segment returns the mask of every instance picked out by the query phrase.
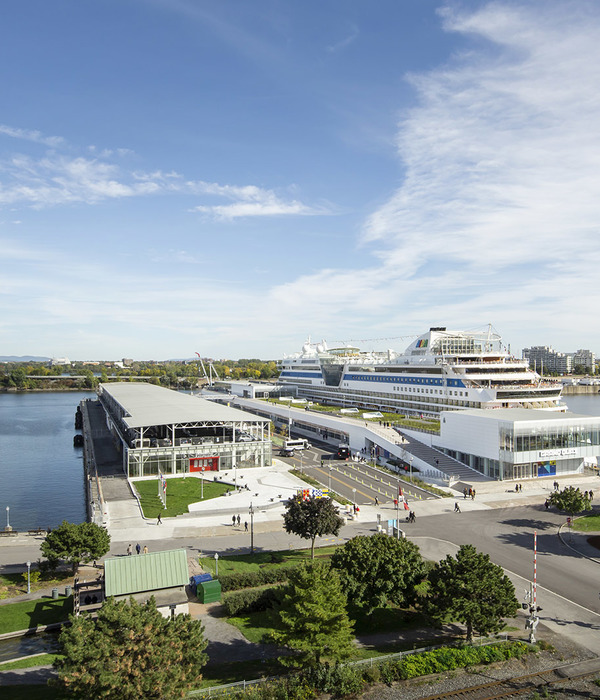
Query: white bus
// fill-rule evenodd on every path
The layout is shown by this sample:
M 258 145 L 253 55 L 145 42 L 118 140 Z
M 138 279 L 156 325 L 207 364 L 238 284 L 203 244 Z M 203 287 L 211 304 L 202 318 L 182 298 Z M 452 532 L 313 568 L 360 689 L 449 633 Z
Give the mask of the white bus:
M 301 438 L 296 439 L 287 439 L 284 444 L 284 449 L 288 450 L 301 449 L 309 449 L 311 446 L 308 440 Z

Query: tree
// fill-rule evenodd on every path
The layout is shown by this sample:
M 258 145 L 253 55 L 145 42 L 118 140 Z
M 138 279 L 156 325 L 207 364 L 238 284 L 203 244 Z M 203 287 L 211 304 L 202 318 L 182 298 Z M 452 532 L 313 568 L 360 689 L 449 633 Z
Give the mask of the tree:
M 289 533 L 298 535 L 302 538 L 311 540 L 311 558 L 314 559 L 315 537 L 332 534 L 337 536 L 344 522 L 330 498 L 319 498 L 311 497 L 305 500 L 300 496 L 294 496 L 286 502 L 286 511 L 283 516 L 284 522 L 284 529 Z
M 462 545 L 454 558 L 450 556 L 436 564 L 428 576 L 431 587 L 427 607 L 428 614 L 439 623 L 449 620 L 457 620 L 466 625 L 467 642 L 471 644 L 474 630 L 484 635 L 500 631 L 504 624 L 502 618 L 515 615 L 519 606 L 512 583 L 504 573 L 502 568 L 490 561 L 489 555 L 480 553 L 471 545 Z
M 561 491 L 556 491 L 552 492 L 549 498 L 549 502 L 560 510 L 568 513 L 572 516 L 583 511 L 590 510 L 591 508 L 589 497 L 581 493 L 580 489 L 572 486 L 569 486 Z
M 333 568 L 339 571 L 343 588 L 353 605 L 363 609 L 369 615 L 376 607 L 383 607 L 392 604 L 401 605 L 410 601 L 413 597 L 415 587 L 424 576 L 424 566 L 418 546 L 406 539 L 396 539 L 384 534 L 377 534 L 370 536 L 358 536 L 353 538 L 333 554 L 331 561 Z
M 56 565 L 60 559 L 66 561 L 72 565 L 74 574 L 80 561 L 86 563 L 101 558 L 110 550 L 110 536 L 106 529 L 95 524 L 86 522 L 79 524 L 70 523 L 65 520 L 60 526 L 49 533 L 41 545 L 42 554 L 51 564 Z
M 202 624 L 187 614 L 179 614 L 172 619 L 164 618 L 157 609 L 154 597 L 144 604 L 138 604 L 135 600 L 115 602 L 112 597 L 103 602 L 96 621 L 88 616 L 70 617 L 71 627 L 64 627 L 59 639 L 62 655 L 54 663 L 59 675 L 56 683 L 62 691 L 76 697 L 136 700 L 143 698 L 154 700 L 182 697 L 189 690 L 198 685 L 202 677 L 201 670 L 208 658 L 203 652 L 207 644 L 204 638 Z
M 272 636 L 277 643 L 282 644 L 298 652 L 292 656 L 279 659 L 286 665 L 299 667 L 316 666 L 324 659 L 338 661 L 348 657 L 354 649 L 353 624 L 349 619 L 346 608 L 347 598 L 341 587 L 339 577 L 335 571 L 331 569 L 328 563 L 316 560 L 296 568 L 291 572 L 278 613 L 281 629 L 275 631 Z

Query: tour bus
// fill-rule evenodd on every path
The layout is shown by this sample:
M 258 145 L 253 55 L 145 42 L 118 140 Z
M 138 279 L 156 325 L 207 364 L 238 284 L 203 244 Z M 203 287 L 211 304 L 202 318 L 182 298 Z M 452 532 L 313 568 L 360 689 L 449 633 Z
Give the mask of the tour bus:
M 337 451 L 337 459 L 344 460 L 348 460 L 351 456 L 351 452 L 349 446 L 346 444 L 340 444 Z
M 296 439 L 287 439 L 284 444 L 284 449 L 288 450 L 303 449 L 309 449 L 311 446 L 308 440 L 301 438 Z

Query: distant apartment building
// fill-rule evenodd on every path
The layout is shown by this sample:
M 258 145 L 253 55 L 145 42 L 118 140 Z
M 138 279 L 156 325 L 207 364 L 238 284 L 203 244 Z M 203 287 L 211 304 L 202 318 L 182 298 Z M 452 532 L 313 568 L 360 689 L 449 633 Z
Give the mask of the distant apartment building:
M 522 356 L 527 359 L 531 368 L 540 373 L 557 373 L 563 375 L 572 373 L 576 367 L 583 368 L 586 373 L 592 374 L 595 372 L 596 360 L 594 352 L 584 349 L 580 349 L 576 352 L 572 353 L 563 353 L 554 351 L 552 347 L 548 346 L 535 346 L 523 349 Z
M 541 374 L 555 373 L 562 374 L 570 374 L 573 370 L 573 354 L 556 352 L 551 346 L 534 346 L 532 347 L 523 349 L 522 356 L 527 359 L 531 368 Z
M 586 373 L 593 374 L 595 370 L 595 366 L 596 362 L 595 353 L 584 349 L 580 349 L 573 354 L 573 366 L 575 367 L 580 366 L 585 368 Z

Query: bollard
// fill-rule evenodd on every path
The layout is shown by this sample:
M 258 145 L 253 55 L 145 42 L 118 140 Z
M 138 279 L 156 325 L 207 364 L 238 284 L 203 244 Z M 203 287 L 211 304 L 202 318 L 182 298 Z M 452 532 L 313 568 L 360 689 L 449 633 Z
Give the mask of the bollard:
M 66 585 L 68 586 L 65 586 L 65 594 L 64 592 L 65 597 L 69 597 L 72 593 L 72 588 L 70 585 Z
M 52 599 L 58 599 L 59 597 L 59 592 L 58 588 L 52 588 Z

